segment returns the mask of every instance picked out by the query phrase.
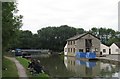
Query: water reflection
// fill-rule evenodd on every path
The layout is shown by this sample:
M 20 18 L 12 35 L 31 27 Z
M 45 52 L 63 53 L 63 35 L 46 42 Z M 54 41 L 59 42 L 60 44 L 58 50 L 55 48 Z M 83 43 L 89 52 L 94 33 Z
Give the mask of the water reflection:
M 65 64 L 67 69 L 76 73 L 78 75 L 76 76 L 84 77 L 88 77 L 88 76 L 90 77 L 94 76 L 93 77 L 99 74 L 100 66 L 98 62 L 95 62 L 83 61 L 76 59 L 73 57 L 64 57 L 64 62 Z
M 95 66 L 96 66 L 96 62 L 92 62 L 86 61 L 87 62 L 80 60 L 75 60 L 76 64 L 80 65 L 84 65 L 89 68 L 91 68 Z
M 43 58 L 44 57 L 36 58 L 40 60 L 42 65 L 44 65 L 45 68 L 49 71 L 49 75 L 53 77 L 71 77 L 75 75 L 75 74 L 67 70 L 64 64 L 64 61 L 60 58 L 62 57 L 56 56 L 49 56 L 51 57 Z
M 35 59 L 39 59 L 40 60 L 42 65 L 49 71 L 49 75 L 53 77 L 118 77 L 119 74 L 117 73 L 120 73 L 120 66 L 115 64 L 107 63 L 99 61 L 95 61 L 97 62 L 93 61 L 91 62 L 87 61 L 83 61 L 79 60 L 74 57 L 65 57 L 55 56 L 52 56 L 48 57 L 39 57 Z
M 118 72 L 119 70 L 120 71 L 120 70 L 119 68 L 120 68 L 118 65 L 114 65 L 109 63 L 105 63 L 98 61 L 97 62 L 93 61 L 95 62 L 91 61 L 93 62 L 87 61 L 79 60 L 73 57 L 64 57 L 64 63 L 66 67 L 69 71 L 75 72 L 77 76 L 82 77 L 118 77 Z M 118 69 L 119 69 L 118 71 L 117 68 Z

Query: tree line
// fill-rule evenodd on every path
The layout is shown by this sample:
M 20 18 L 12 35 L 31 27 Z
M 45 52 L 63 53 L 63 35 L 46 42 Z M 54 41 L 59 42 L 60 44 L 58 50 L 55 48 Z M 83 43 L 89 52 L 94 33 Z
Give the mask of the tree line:
M 73 27 L 69 27 L 68 25 L 63 25 L 59 27 L 49 27 L 43 28 L 39 30 L 38 30 L 36 34 L 34 34 L 30 31 L 28 30 L 24 31 L 20 30 L 19 33 L 18 37 L 19 35 L 19 37 L 16 42 L 11 45 L 13 49 L 14 48 L 29 49 L 49 49 L 55 51 L 62 51 L 66 43 L 66 40 L 71 37 L 77 34 L 81 34 L 85 32 L 84 29 L 81 28 L 77 29 Z
M 39 29 L 36 34 L 33 34 L 31 31 L 27 30 L 26 31 L 20 30 L 20 29 L 22 25 L 22 15 L 16 15 L 18 11 L 17 7 L 17 3 L 11 2 L 3 2 L 2 5 L 2 47 L 3 51 L 9 49 L 14 49 L 18 48 L 25 49 L 49 49 L 53 51 L 63 51 L 64 45 L 65 47 L 66 41 L 67 39 L 78 34 L 82 34 L 88 32 L 89 32 L 97 36 L 101 39 L 101 42 L 107 45 L 111 45 L 114 42 L 120 42 L 120 32 L 114 30 L 109 28 L 98 28 L 94 27 L 87 31 L 82 28 L 76 28 L 66 25 L 62 25 L 58 27 L 54 26 L 51 27 L 51 26 Z
M 24 31 L 20 30 L 18 34 L 20 34 L 17 36 L 19 36 L 16 42 L 11 45 L 13 49 L 17 48 L 26 49 L 49 49 L 53 51 L 59 52 L 63 51 L 67 39 L 78 34 L 82 34 L 88 32 L 89 32 L 100 38 L 102 43 L 107 45 L 111 45 L 114 42 L 120 42 L 120 32 L 116 31 L 112 30 L 114 29 L 107 28 L 109 29 L 105 28 L 98 28 L 94 27 L 92 28 L 88 31 L 87 31 L 82 28 L 76 28 L 66 25 L 62 25 L 58 27 L 46 27 L 39 30 L 38 30 L 36 34 L 34 34 L 30 31 L 28 30 Z

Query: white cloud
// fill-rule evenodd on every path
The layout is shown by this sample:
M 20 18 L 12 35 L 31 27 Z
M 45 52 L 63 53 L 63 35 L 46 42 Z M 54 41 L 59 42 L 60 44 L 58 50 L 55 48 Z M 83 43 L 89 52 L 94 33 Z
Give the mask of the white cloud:
M 106 27 L 112 28 L 115 30 L 117 30 L 118 22 L 117 24 L 118 18 L 118 1 L 120 0 L 30 0 L 19 0 L 18 3 L 19 3 L 18 8 L 20 11 L 19 13 L 23 15 L 24 16 L 23 23 L 24 24 L 22 28 L 24 30 L 30 30 L 34 33 L 36 33 L 40 28 L 48 26 L 58 26 L 66 24 L 72 26 L 77 27 L 81 27 L 85 29 L 86 30 L 88 30 L 94 26 L 95 27 Z

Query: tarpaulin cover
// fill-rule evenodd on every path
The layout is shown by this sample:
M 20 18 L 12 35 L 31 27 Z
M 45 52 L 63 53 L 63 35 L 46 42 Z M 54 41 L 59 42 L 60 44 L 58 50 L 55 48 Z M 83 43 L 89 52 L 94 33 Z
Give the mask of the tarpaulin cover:
M 94 52 L 76 52 L 76 56 L 75 54 L 76 58 L 96 58 L 96 53 Z

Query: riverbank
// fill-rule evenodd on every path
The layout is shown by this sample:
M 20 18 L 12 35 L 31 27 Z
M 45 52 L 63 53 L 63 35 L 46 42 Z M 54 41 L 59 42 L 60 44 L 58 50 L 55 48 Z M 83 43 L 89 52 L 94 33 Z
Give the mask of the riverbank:
M 97 59 L 101 60 L 99 61 L 108 62 L 114 64 L 120 64 L 120 55 L 109 55 L 105 57 L 97 57 Z
M 22 64 L 25 69 L 27 74 L 30 78 L 31 79 L 36 79 L 37 76 L 37 79 L 50 79 L 48 78 L 49 76 L 45 73 L 41 73 L 37 75 L 32 75 L 27 68 L 28 66 L 28 62 L 31 62 L 29 60 L 21 57 L 16 57 L 17 60 Z
M 2 76 L 3 78 L 8 77 L 19 77 L 17 71 L 18 73 L 16 66 L 14 62 L 4 57 L 3 56 L 2 65 Z M 12 72 L 11 73 L 11 71 L 12 71 Z
M 64 55 L 64 56 L 69 57 L 73 57 L 79 60 L 86 61 L 101 61 L 106 63 L 117 64 L 115 65 L 120 65 L 120 55 L 108 55 L 104 57 L 97 57 L 93 59 L 83 58 L 77 58 L 74 56 L 68 56 Z

